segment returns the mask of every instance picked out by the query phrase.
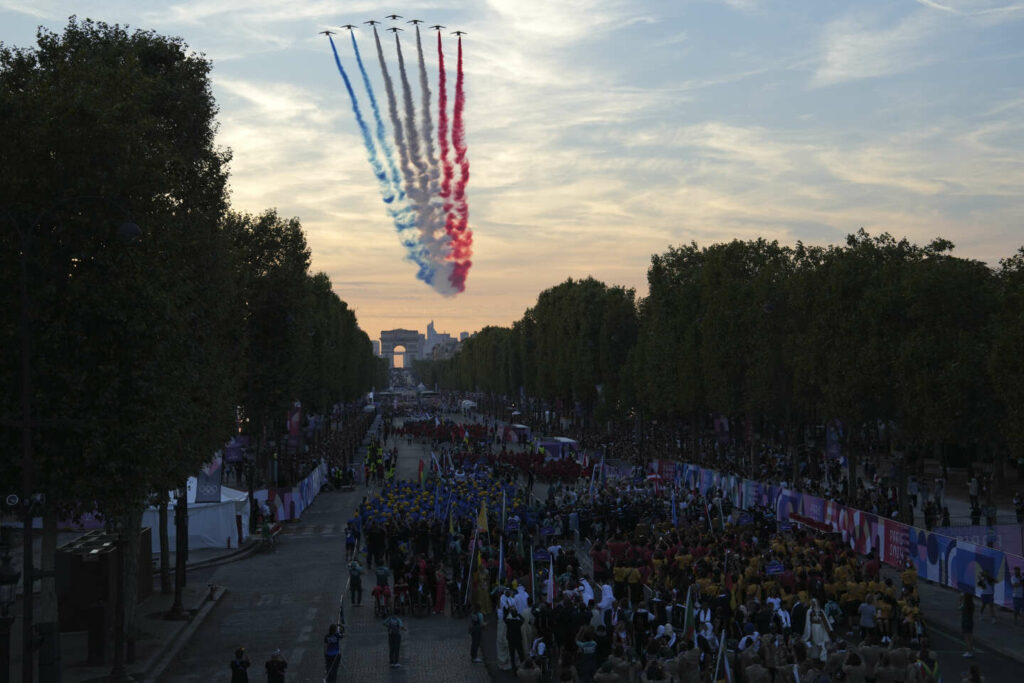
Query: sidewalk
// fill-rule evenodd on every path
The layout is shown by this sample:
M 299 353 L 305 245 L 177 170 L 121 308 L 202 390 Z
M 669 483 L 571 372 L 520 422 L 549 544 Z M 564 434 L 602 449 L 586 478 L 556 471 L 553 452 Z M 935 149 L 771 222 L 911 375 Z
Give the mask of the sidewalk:
M 160 663 L 170 650 L 181 643 L 222 596 L 224 591 L 212 591 L 206 583 L 189 578 L 182 592 L 182 605 L 189 618 L 182 620 L 167 620 L 163 617 L 173 606 L 174 594 L 161 595 L 159 585 L 159 574 L 154 574 L 154 593 L 138 605 L 136 615 L 139 631 L 136 643 L 134 661 L 125 668 L 137 680 L 151 680 L 149 675 Z M 110 663 L 98 666 L 87 665 L 87 632 L 81 631 L 60 633 L 62 682 L 69 683 L 106 680 L 111 668 Z M 252 545 L 237 549 L 204 549 L 190 552 L 189 568 L 219 560 L 228 561 L 240 559 L 253 550 Z M 20 680 L 22 675 L 21 656 L 21 609 L 16 605 L 17 612 L 11 628 L 11 680 Z M 36 609 L 37 616 L 39 600 L 37 596 Z M 75 535 L 68 533 L 68 541 Z M 36 661 L 37 677 L 39 668 Z

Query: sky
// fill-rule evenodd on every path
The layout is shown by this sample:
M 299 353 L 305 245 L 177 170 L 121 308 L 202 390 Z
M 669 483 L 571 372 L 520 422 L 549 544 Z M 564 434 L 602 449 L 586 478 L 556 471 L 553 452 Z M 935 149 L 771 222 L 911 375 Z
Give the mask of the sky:
M 995 264 L 1024 245 L 1024 0 L 558 0 L 481 0 L 395 3 L 255 0 L 105 1 L 0 0 L 0 42 L 30 47 L 40 25 L 59 32 L 71 14 L 177 36 L 213 61 L 212 83 L 220 108 L 217 144 L 231 149 L 232 208 L 255 213 L 271 207 L 302 220 L 312 250 L 312 269 L 326 272 L 372 339 L 395 327 L 456 333 L 515 322 L 548 286 L 589 276 L 645 294 L 649 258 L 675 245 L 764 237 L 786 243 L 834 244 L 861 227 L 925 243 L 940 235 L 956 243 L 956 254 Z M 467 140 L 471 174 L 467 190 L 474 254 L 464 293 L 443 297 L 417 279 L 383 204 L 323 29 L 393 14 L 404 15 L 398 26 L 411 17 L 444 25 L 451 98 L 455 44 L 447 31 L 464 29 Z M 348 36 L 338 35 L 342 63 L 354 70 Z M 356 33 L 364 57 L 372 57 L 372 36 L 364 28 Z M 436 54 L 426 51 L 436 97 Z M 378 98 L 382 91 L 379 69 L 372 69 Z

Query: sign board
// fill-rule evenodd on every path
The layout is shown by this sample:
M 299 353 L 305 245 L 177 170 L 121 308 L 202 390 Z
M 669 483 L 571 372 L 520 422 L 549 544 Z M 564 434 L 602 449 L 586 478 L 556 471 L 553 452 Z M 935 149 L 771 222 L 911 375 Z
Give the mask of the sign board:
M 784 566 L 781 562 L 777 561 L 766 563 L 765 567 L 765 571 L 766 575 L 771 576 L 781 574 L 785 571 Z

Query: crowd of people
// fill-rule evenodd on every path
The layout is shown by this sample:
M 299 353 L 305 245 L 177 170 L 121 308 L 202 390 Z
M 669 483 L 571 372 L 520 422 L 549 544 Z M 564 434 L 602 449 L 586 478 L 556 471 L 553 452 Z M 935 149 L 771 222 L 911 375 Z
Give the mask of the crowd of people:
M 391 664 L 396 667 L 404 616 L 450 615 L 468 620 L 470 661 L 482 662 L 482 641 L 493 618 L 497 665 L 523 680 L 607 683 L 634 681 L 705 682 L 715 680 L 765 682 L 842 680 L 911 683 L 941 680 L 920 604 L 916 571 L 908 566 L 896 578 L 884 576 L 876 556 L 858 557 L 837 535 L 777 522 L 771 509 L 733 510 L 721 491 L 702 492 L 648 480 L 642 459 L 622 478 L 558 477 L 538 498 L 534 467 L 518 465 L 537 452 L 501 443 L 494 425 L 456 423 L 431 416 L 391 435 L 424 444 L 425 463 L 417 480 L 397 480 L 393 473 L 397 450 L 385 448 L 389 434 L 377 433 L 367 458 L 366 493 L 345 531 L 351 605 L 361 605 L 366 591 L 393 645 Z M 698 463 L 739 471 L 743 463 L 726 448 L 711 447 L 716 457 Z M 784 476 L 787 463 L 765 452 L 759 473 Z

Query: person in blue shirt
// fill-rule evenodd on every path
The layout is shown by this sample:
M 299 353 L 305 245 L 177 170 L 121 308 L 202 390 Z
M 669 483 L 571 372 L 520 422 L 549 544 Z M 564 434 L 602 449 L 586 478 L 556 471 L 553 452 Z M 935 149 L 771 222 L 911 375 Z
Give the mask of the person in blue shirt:
M 340 663 L 340 646 L 342 638 L 339 628 L 336 624 L 331 624 L 328 632 L 323 638 L 324 646 L 325 674 L 324 679 L 325 683 L 335 683 L 337 679 L 337 674 Z

